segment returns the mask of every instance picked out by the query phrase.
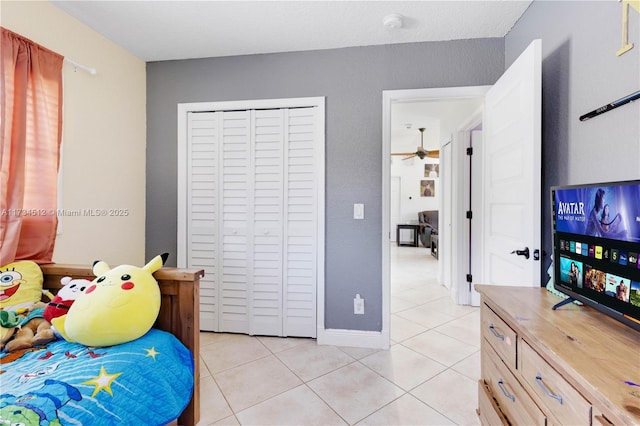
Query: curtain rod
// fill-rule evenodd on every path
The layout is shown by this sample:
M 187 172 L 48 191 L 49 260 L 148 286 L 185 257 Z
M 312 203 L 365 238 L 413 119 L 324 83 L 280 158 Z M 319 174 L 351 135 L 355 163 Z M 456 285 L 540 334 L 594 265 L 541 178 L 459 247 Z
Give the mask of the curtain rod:
M 73 67 L 77 69 L 79 68 L 92 75 L 96 75 L 97 74 L 97 70 L 95 69 L 79 63 L 70 59 L 65 57 L 64 60 L 66 62 L 73 66 Z

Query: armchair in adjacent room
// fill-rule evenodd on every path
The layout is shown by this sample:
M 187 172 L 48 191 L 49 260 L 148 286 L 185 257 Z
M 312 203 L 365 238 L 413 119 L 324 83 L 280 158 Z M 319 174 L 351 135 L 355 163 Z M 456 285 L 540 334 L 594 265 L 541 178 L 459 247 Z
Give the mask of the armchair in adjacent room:
M 418 213 L 419 231 L 419 237 L 420 241 L 424 247 L 431 248 L 431 235 L 438 235 L 438 210 L 432 211 L 422 211 Z

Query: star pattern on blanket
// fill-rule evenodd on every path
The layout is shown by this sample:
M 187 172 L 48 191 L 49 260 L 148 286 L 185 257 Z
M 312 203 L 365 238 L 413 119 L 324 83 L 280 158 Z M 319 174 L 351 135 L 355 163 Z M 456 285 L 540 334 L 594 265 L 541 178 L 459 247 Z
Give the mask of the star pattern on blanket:
M 160 352 L 155 351 L 155 347 L 152 347 L 148 349 L 147 348 L 143 349 L 147 352 L 146 356 L 151 357 L 155 360 L 156 360 L 156 356 L 160 354 Z
M 111 385 L 116 378 L 123 373 L 108 374 L 103 366 L 101 366 L 100 374 L 96 377 L 88 381 L 81 383 L 84 384 L 94 385 L 96 386 L 92 395 L 94 398 L 102 389 L 108 393 L 113 396 Z

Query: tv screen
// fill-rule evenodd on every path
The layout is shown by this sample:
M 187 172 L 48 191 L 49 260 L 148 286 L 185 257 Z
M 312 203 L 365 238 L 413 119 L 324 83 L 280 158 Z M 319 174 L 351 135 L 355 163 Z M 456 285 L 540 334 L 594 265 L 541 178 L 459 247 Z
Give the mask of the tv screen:
M 640 252 L 640 181 L 627 181 L 585 185 L 557 186 L 551 188 L 554 277 L 554 287 L 572 298 L 592 306 L 601 311 L 640 331 L 640 263 L 638 259 Z

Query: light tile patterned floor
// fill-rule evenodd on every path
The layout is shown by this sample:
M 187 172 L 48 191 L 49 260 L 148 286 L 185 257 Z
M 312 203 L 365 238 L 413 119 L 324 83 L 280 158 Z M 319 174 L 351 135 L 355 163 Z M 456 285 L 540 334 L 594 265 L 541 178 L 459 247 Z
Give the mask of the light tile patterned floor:
M 391 348 L 387 351 L 347 347 L 319 346 L 311 339 L 266 337 L 201 332 L 201 425 L 474 425 L 479 424 L 475 411 L 477 404 L 477 384 L 480 374 L 480 329 L 478 308 L 454 305 L 445 289 L 437 284 L 437 262 L 424 247 L 398 247 L 391 245 Z

